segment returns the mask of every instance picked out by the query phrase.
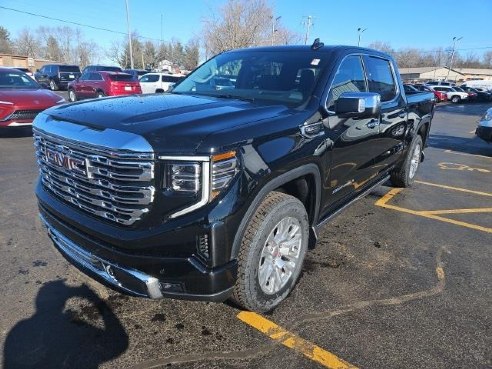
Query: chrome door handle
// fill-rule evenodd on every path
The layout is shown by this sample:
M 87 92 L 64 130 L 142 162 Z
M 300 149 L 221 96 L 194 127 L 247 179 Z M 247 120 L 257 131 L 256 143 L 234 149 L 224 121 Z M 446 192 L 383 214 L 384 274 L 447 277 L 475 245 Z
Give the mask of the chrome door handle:
M 379 125 L 379 120 L 375 119 L 374 119 L 370 121 L 366 124 L 367 127 L 372 129 Z

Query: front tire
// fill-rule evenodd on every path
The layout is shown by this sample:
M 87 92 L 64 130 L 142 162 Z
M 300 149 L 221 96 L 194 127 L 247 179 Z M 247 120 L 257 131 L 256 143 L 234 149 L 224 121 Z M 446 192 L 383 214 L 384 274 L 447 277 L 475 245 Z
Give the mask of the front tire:
M 452 102 L 455 103 L 459 103 L 461 99 L 460 98 L 459 96 L 453 96 L 451 99 Z
M 407 152 L 407 155 L 403 164 L 401 168 L 397 168 L 394 172 L 391 173 L 391 180 L 394 185 L 398 187 L 411 187 L 415 179 L 416 173 L 422 158 L 423 143 L 422 139 L 420 135 L 416 135 L 412 141 Z
M 238 276 L 233 291 L 232 300 L 243 308 L 260 313 L 271 311 L 283 301 L 293 289 L 301 271 L 304 258 L 308 247 L 309 225 L 307 214 L 303 204 L 296 198 L 290 195 L 278 192 L 270 192 L 258 207 L 249 222 L 244 233 L 238 257 Z

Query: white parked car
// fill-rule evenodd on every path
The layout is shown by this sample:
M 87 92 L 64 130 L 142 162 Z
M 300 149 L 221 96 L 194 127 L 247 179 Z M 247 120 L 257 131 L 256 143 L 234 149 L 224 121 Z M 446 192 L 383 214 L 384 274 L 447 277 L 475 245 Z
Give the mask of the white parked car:
M 171 87 L 181 80 L 185 76 L 174 74 L 163 73 L 157 72 L 151 72 L 153 73 L 148 73 L 140 77 L 139 81 L 143 93 L 160 93 L 169 91 Z
M 454 88 L 455 87 L 438 85 L 439 86 L 430 85 L 429 88 L 436 91 L 440 91 L 446 93 L 448 100 L 452 101 L 454 103 L 459 103 L 460 101 L 467 100 L 468 98 L 468 93 L 463 91 L 459 91 Z

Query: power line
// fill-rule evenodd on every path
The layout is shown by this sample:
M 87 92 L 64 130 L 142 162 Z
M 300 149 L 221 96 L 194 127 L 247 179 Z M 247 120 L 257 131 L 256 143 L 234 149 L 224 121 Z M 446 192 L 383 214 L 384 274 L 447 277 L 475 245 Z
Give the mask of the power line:
M 65 20 L 40 14 L 21 10 L 7 7 L 3 6 L 0 6 L 0 9 L 2 9 L 33 16 L 46 19 L 74 25 L 82 27 L 91 28 L 91 29 L 103 31 L 126 36 L 128 34 L 125 32 L 117 31 L 105 28 L 90 25 L 72 21 Z M 159 41 L 158 39 L 142 36 L 138 36 L 138 38 L 146 39 L 155 41 Z

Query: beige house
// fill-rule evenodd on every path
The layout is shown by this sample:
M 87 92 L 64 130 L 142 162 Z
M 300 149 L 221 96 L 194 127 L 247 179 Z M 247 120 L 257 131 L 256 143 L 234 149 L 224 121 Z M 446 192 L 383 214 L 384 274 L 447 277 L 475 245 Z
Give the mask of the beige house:
M 418 68 L 400 68 L 400 74 L 403 81 L 408 82 L 425 82 L 431 80 L 439 80 L 460 81 L 464 81 L 466 76 L 454 69 L 449 69 L 446 67 L 420 67 Z
M 456 68 L 455 70 L 460 73 L 464 75 L 466 81 L 467 80 L 492 80 L 492 69 L 488 69 L 466 68 Z
M 44 65 L 53 62 L 48 60 L 31 58 L 26 56 L 7 54 L 0 54 L 0 67 L 4 66 L 7 67 L 17 67 L 28 68 L 31 72 L 35 72 L 36 70 L 40 68 Z

